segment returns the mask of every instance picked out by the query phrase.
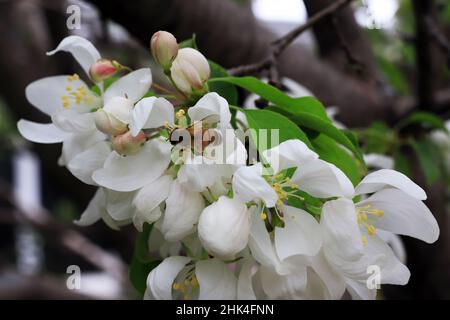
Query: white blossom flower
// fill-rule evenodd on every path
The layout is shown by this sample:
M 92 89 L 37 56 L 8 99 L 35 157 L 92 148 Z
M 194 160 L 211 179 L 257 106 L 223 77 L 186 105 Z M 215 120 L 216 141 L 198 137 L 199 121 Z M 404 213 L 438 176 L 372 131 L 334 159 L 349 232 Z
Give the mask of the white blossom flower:
M 300 209 L 284 205 L 284 227 L 275 226 L 272 237 L 269 233 L 263 220 L 256 214 L 251 215 L 251 228 L 249 246 L 252 256 L 259 264 L 257 273 L 253 276 L 260 282 L 261 288 L 259 295 L 263 294 L 265 298 L 274 299 L 295 299 L 307 297 L 308 286 L 312 287 L 308 280 L 308 267 L 316 266 L 310 260 L 318 255 L 322 242 L 319 224 L 312 215 Z M 257 297 L 250 280 L 250 267 L 244 268 L 241 272 L 248 272 L 240 275 L 238 297 L 244 289 L 246 299 L 253 299 Z M 318 268 L 316 272 L 320 273 L 322 269 Z
M 373 193 L 370 197 L 355 204 L 351 200 L 343 198 L 327 202 L 323 207 L 321 218 L 321 224 L 324 243 L 323 249 L 327 260 L 341 275 L 345 280 L 349 292 L 356 298 L 370 299 L 375 297 L 376 290 L 369 290 L 366 284 L 367 276 L 367 268 L 372 265 L 378 266 L 381 271 L 381 283 L 396 284 L 407 284 L 410 275 L 409 271 L 394 254 L 390 248 L 377 233 L 377 229 L 397 234 L 411 236 L 429 243 L 436 241 L 439 235 L 439 227 L 431 212 L 422 201 L 426 199 L 426 195 L 424 191 L 407 177 L 400 173 L 393 170 L 384 169 L 372 173 L 366 176 L 355 189 L 355 195 Z
M 92 92 L 86 84 L 76 75 L 55 76 L 41 79 L 34 82 L 27 86 L 26 95 L 29 102 L 41 111 L 51 117 L 52 123 L 42 124 L 21 119 L 18 123 L 18 131 L 28 140 L 40 143 L 63 143 L 63 149 L 60 163 L 67 166 L 70 171 L 78 178 L 88 184 L 96 184 L 91 177 L 93 171 L 101 167 L 109 152 L 110 146 L 106 141 L 106 136 L 97 130 L 95 120 L 97 112 L 91 112 L 103 106 L 111 105 L 111 99 L 128 99 L 134 102 L 141 98 L 149 89 L 151 81 L 151 74 L 150 69 L 140 69 L 125 76 L 115 82 L 99 96 Z M 89 74 L 89 68 L 100 59 L 100 55 L 96 48 L 86 39 L 76 36 L 69 36 L 62 41 L 56 49 L 47 54 L 51 55 L 59 51 L 66 51 L 71 53 L 86 73 Z M 120 117 L 121 121 L 127 119 Z M 102 83 L 98 83 L 102 89 Z
M 180 256 L 171 256 L 162 261 L 157 267 L 150 272 L 147 279 L 147 287 L 144 298 L 154 300 L 191 299 L 206 300 L 228 300 L 236 298 L 236 277 L 226 264 L 217 259 L 201 260 L 194 263 L 191 258 Z
M 290 196 L 297 197 L 294 193 L 298 190 L 304 191 L 315 197 L 324 198 L 336 196 L 349 196 L 353 194 L 354 190 L 351 183 L 344 173 L 332 164 L 326 162 L 318 158 L 317 154 L 309 149 L 304 143 L 299 140 L 288 140 L 273 148 L 263 152 L 263 157 L 270 163 L 273 173 L 268 173 L 261 163 L 246 167 L 242 167 L 237 170 L 233 177 L 233 189 L 237 197 L 246 202 L 251 201 L 263 201 L 266 207 L 270 208 L 287 200 Z M 296 168 L 296 169 L 291 179 L 282 172 L 291 168 Z M 286 191 L 287 188 L 293 189 L 290 191 Z

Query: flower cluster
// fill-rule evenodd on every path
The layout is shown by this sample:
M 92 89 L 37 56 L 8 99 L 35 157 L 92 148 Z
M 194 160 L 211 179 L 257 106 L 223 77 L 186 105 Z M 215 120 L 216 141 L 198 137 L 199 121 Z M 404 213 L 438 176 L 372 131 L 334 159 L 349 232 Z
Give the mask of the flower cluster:
M 154 299 L 340 299 L 346 290 L 355 298 L 375 298 L 376 289 L 367 285 L 368 267 L 376 265 L 380 272 L 380 284 L 406 284 L 409 278 L 409 271 L 384 241 L 386 234 L 408 235 L 430 243 L 438 238 L 439 228 L 432 214 L 422 201 L 426 199 L 426 193 L 407 177 L 393 170 L 383 169 L 369 174 L 355 187 L 343 172 L 333 164 L 323 160 L 302 141 L 292 138 L 261 152 L 259 162 L 248 160 L 246 147 L 231 128 L 232 114 L 227 100 L 215 92 L 210 92 L 207 83 L 211 73 L 208 61 L 199 51 L 191 48 L 179 49 L 175 39 L 170 33 L 160 31 L 152 37 L 151 48 L 154 58 L 171 81 L 176 94 L 184 101 L 175 105 L 170 100 L 151 93 L 152 75 L 149 67 L 133 71 L 116 61 L 103 58 L 90 42 L 77 36 L 66 37 L 51 54 L 62 50 L 71 53 L 94 84 L 91 88 L 75 74 L 44 78 L 30 84 L 26 89 L 26 95 L 31 104 L 51 117 L 51 123 L 40 124 L 21 119 L 18 124 L 19 132 L 28 140 L 40 143 L 63 143 L 60 163 L 84 183 L 100 187 L 77 223 L 85 227 L 101 219 L 114 230 L 131 223 L 141 232 L 145 223 L 153 225 L 148 245 L 164 260 L 148 274 L 145 298 Z

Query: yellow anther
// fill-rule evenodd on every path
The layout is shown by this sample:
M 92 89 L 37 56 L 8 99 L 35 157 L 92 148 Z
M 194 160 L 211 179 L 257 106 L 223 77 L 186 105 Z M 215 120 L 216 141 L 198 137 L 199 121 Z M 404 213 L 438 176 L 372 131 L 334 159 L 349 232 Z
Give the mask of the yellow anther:
M 283 205 L 283 201 L 280 199 L 278 199 L 276 203 L 277 206 L 282 206 Z
M 267 218 L 267 214 L 264 212 L 263 211 L 260 215 L 260 217 L 262 220 L 266 220 Z
M 276 183 L 274 184 L 273 185 L 273 189 L 277 192 L 278 192 L 282 191 L 282 187 L 281 184 L 277 183 Z
M 367 231 L 370 236 L 373 236 L 375 233 L 375 227 L 373 225 L 369 225 L 367 228 Z
M 384 212 L 383 210 L 375 209 L 372 211 L 372 214 L 378 217 L 382 217 L 384 216 Z
M 170 128 L 169 122 L 167 121 L 164 122 L 164 127 L 166 128 Z
M 176 115 L 175 113 L 177 119 L 178 119 L 182 118 L 185 114 L 185 111 L 182 109 L 180 109 L 177 113 L 176 111 Z
M 367 242 L 367 240 L 366 236 L 362 235 L 361 238 L 361 239 L 363 246 L 366 246 Z
M 79 76 L 77 74 L 73 74 L 73 75 L 67 77 L 67 79 L 69 82 L 79 80 Z
M 298 185 L 293 183 L 292 182 L 290 186 L 292 187 L 290 188 L 297 189 L 298 189 Z
M 72 87 L 71 86 L 67 86 L 66 89 L 66 91 L 70 91 L 68 92 L 72 91 Z

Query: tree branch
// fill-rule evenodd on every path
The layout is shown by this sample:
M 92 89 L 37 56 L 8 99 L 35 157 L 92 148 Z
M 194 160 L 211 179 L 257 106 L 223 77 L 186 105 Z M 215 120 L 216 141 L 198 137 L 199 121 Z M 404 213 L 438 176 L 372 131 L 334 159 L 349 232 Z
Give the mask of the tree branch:
M 253 64 L 238 67 L 228 70 L 231 75 L 240 76 L 259 73 L 264 70 L 269 68 L 276 63 L 276 61 L 286 48 L 299 36 L 304 32 L 323 19 L 337 11 L 341 8 L 349 4 L 352 0 L 339 0 L 325 8 L 313 16 L 304 23 L 291 31 L 282 37 L 272 42 L 271 43 L 268 56 L 261 61 Z

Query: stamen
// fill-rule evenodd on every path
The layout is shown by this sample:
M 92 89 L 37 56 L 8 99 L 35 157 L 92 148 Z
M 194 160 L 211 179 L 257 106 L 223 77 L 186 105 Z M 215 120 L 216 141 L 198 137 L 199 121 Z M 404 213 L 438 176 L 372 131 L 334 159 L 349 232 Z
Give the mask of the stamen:
M 358 224 L 366 229 L 368 236 L 372 236 L 376 233 L 376 229 L 372 220 L 371 217 L 383 217 L 384 215 L 384 211 L 379 209 L 373 208 L 368 204 L 363 207 L 359 207 L 356 209 L 357 219 Z M 365 245 L 367 239 L 364 235 L 363 238 L 363 244 Z
M 263 211 L 260 215 L 260 217 L 263 221 L 267 219 L 267 214 L 264 212 Z
M 185 113 L 186 112 L 182 109 L 180 109 L 180 110 L 175 113 L 177 114 L 175 114 L 177 119 L 179 119 L 183 117 L 184 117 Z
M 77 75 L 76 73 L 72 75 L 67 77 L 67 80 L 70 82 L 74 81 L 79 80 L 79 78 L 78 73 Z

